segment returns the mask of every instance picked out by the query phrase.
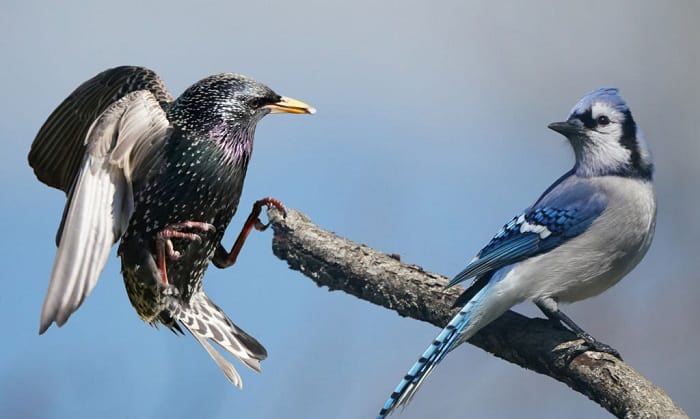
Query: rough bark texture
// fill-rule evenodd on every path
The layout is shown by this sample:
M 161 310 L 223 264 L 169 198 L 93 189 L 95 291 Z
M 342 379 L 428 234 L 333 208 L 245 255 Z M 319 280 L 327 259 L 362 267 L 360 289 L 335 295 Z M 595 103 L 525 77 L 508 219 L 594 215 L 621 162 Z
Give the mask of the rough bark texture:
M 274 230 L 273 251 L 276 256 L 288 262 L 290 268 L 301 272 L 321 286 L 327 286 L 331 290 L 340 290 L 378 305 L 394 310 L 400 315 L 428 322 L 442 329 L 457 311 L 451 307 L 464 288 L 457 287 L 444 291 L 448 278 L 423 270 L 420 266 L 401 263 L 397 257 L 381 253 L 366 246 L 337 236 L 318 227 L 302 214 L 290 209 L 284 220 L 278 211 L 273 209 L 268 212 Z M 586 396 L 620 418 L 682 418 L 687 416 L 670 398 L 667 394 L 625 363 L 607 354 L 595 352 L 586 352 L 573 359 L 568 365 L 565 361 L 565 349 L 581 343 L 574 334 L 555 326 L 551 321 L 531 318 L 509 311 L 474 336 L 469 342 L 501 358 L 520 366 L 554 378 Z

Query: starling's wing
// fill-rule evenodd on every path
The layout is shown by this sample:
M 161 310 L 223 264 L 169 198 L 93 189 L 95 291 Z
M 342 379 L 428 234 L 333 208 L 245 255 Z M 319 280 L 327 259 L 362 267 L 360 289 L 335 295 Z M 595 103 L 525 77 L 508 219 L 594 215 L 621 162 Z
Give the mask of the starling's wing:
M 78 173 L 80 165 L 83 161 L 86 148 L 85 138 L 93 122 L 111 105 L 129 93 L 142 90 L 150 91 L 162 106 L 174 100 L 160 78 L 153 71 L 143 67 L 121 66 L 104 71 L 81 85 L 53 111 L 38 133 L 33 143 L 28 157 L 29 163 L 39 180 L 48 185 L 62 190 L 68 193 Z
M 86 152 L 69 193 L 60 234 L 59 244 L 46 297 L 42 308 L 40 333 L 44 332 L 54 320 L 61 327 L 91 292 L 105 264 L 112 246 L 125 230 L 130 216 L 133 211 L 132 176 L 144 164 L 151 161 L 150 157 L 168 136 L 169 123 L 162 108 L 153 94 L 148 91 L 136 91 L 128 94 L 108 107 L 88 129 L 85 141 Z

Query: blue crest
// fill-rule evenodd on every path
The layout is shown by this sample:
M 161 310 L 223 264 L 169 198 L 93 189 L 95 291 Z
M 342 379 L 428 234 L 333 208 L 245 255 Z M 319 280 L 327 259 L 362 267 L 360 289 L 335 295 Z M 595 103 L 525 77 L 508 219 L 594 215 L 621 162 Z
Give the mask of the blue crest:
M 628 112 L 629 109 L 626 103 L 619 94 L 619 90 L 616 88 L 611 88 L 600 88 L 592 91 L 585 95 L 573 108 L 570 113 L 570 115 L 581 114 L 585 112 L 586 110 L 591 109 L 594 103 L 605 103 L 621 112 Z

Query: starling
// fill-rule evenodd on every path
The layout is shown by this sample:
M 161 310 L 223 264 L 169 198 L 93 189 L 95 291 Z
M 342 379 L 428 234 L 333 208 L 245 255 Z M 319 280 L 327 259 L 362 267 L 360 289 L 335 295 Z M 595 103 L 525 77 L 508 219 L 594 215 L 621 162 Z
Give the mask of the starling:
M 39 333 L 43 334 L 54 321 L 61 327 L 91 292 L 105 264 L 112 245 L 120 241 L 118 250 L 127 294 L 139 317 L 155 327 L 159 322 L 179 334 L 183 325 L 197 339 L 234 385 L 241 387 L 241 378 L 233 366 L 208 341 L 213 341 L 257 372 L 268 353 L 260 343 L 237 326 L 206 295 L 202 287 L 202 279 L 210 261 L 220 268 L 232 265 L 251 228 L 265 229 L 258 216 L 263 206 L 283 207 L 279 201 L 269 198 L 257 202 L 231 252 L 226 251 L 220 241 L 237 208 L 250 156 L 257 122 L 268 113 L 312 114 L 316 111 L 305 103 L 279 95 L 266 86 L 242 75 L 227 73 L 208 77 L 194 84 L 175 101 L 155 72 L 142 67 L 122 66 L 107 70 L 80 85 L 48 118 L 33 141 L 28 160 L 39 180 L 66 193 L 67 201 L 56 239 L 58 248 L 42 310 Z

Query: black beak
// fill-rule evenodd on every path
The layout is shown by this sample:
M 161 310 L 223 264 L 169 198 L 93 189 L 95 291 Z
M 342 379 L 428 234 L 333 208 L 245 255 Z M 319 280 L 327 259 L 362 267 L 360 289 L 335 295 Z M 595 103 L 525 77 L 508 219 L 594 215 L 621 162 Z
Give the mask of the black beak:
M 549 128 L 565 136 L 577 134 L 581 132 L 581 125 L 570 121 L 564 121 L 562 122 L 555 122 L 548 125 L 548 129 Z

